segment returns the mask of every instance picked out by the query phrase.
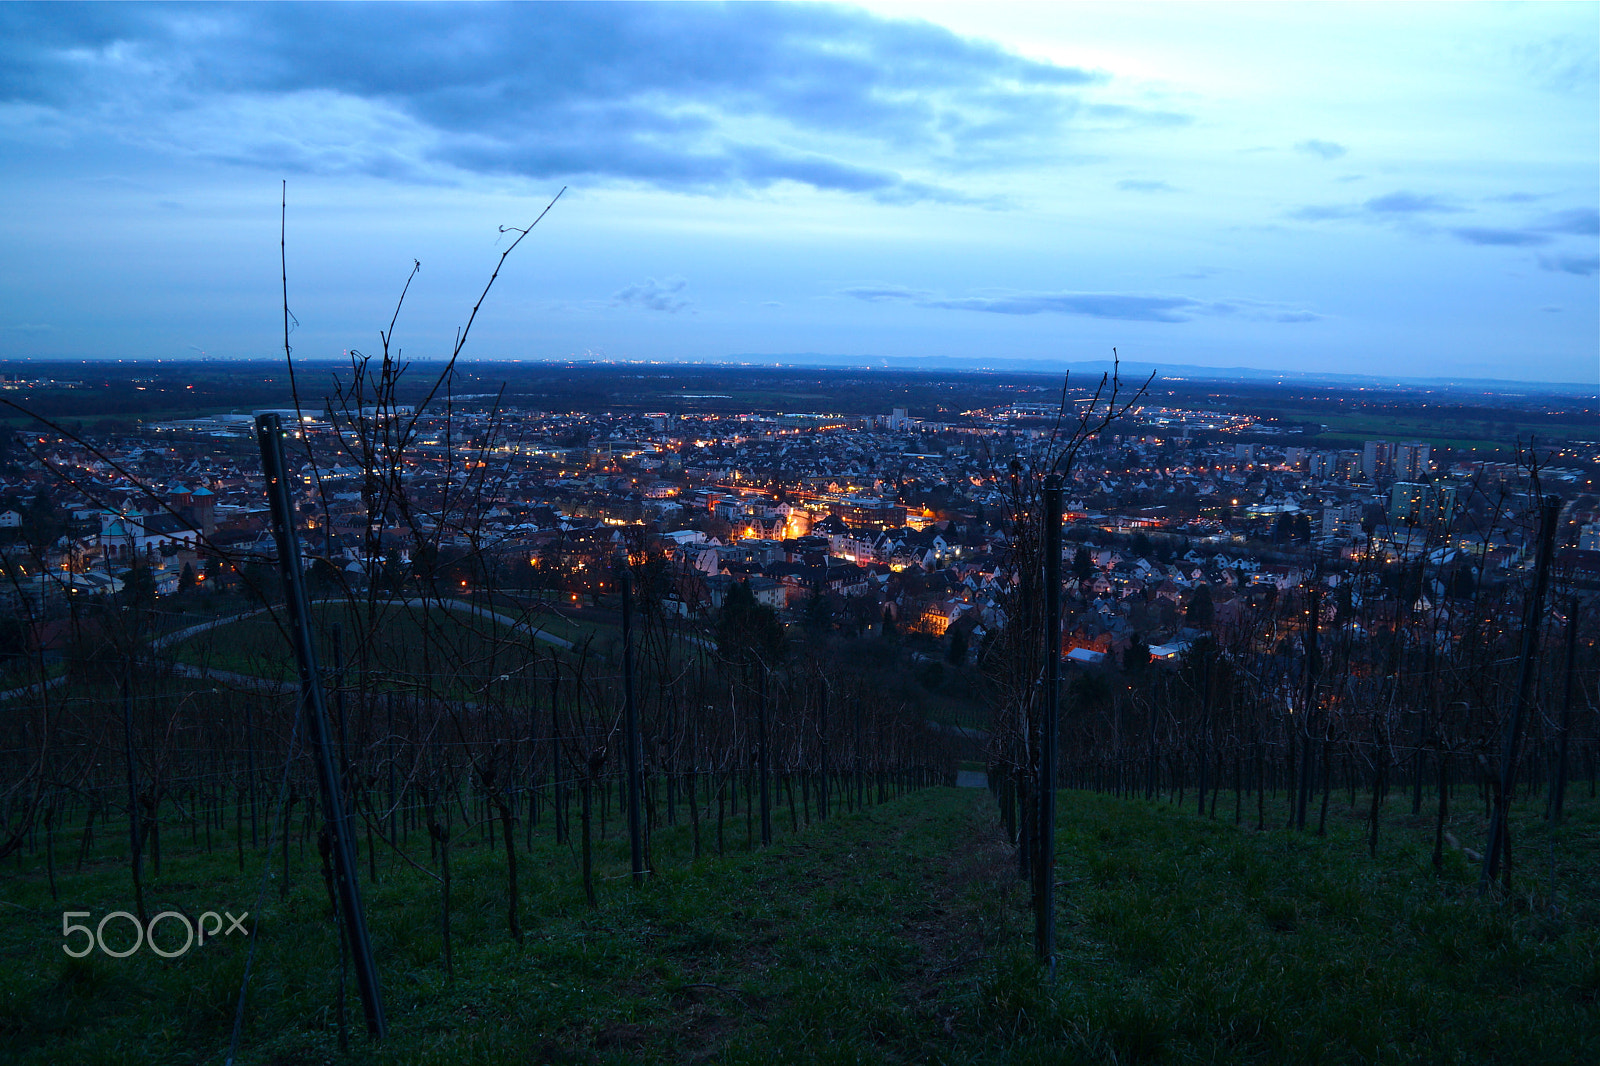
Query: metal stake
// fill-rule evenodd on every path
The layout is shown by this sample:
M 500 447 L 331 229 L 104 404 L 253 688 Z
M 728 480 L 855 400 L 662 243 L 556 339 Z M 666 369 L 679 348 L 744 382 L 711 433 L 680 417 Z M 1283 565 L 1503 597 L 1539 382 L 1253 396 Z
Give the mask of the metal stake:
M 302 704 L 311 741 L 333 852 L 336 887 L 370 1036 L 381 1041 L 386 1033 L 378 977 L 361 906 L 349 830 L 330 739 L 301 566 L 299 544 L 294 529 L 283 444 L 284 434 L 278 414 L 257 415 L 254 425 L 260 449 L 291 630 L 301 678 Z

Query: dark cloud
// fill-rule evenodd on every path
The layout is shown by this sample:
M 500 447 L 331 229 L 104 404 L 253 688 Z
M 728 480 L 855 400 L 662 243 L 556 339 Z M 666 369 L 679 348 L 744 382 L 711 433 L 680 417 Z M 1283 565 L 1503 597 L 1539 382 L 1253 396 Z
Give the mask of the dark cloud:
M 1306 205 L 1288 212 L 1291 218 L 1307 221 L 1320 221 L 1349 218 L 1359 213 L 1357 208 L 1345 205 Z
M 1116 183 L 1119 190 L 1125 191 L 1149 193 L 1154 192 L 1173 192 L 1177 190 L 1165 181 L 1151 180 L 1126 179 Z
M 1369 212 L 1380 214 L 1454 213 L 1462 210 L 1437 196 L 1417 194 L 1409 191 L 1398 191 L 1393 193 L 1367 200 L 1362 206 Z
M 417 180 L 459 169 L 550 179 L 585 176 L 690 190 L 764 186 L 785 181 L 891 201 L 965 198 L 944 187 L 938 176 L 981 165 L 996 167 L 1056 151 L 1074 123 L 1169 124 L 1187 117 L 1084 102 L 1082 91 L 1106 80 L 1102 74 L 1025 58 L 927 23 L 885 20 L 851 8 L 816 5 L 536 4 L 32 5 L 0 4 L 0 100 L 48 108 L 83 136 L 113 136 L 222 160 L 332 172 L 351 170 Z
M 616 303 L 660 312 L 675 313 L 690 306 L 692 302 L 682 295 L 687 283 L 680 276 L 658 280 L 649 277 L 642 283 L 628 286 L 614 294 L 613 299 Z
M 1586 277 L 1600 272 L 1600 256 L 1584 256 L 1560 254 L 1549 256 L 1539 256 L 1539 263 L 1541 268 L 1548 271 L 1565 273 Z
M 1550 240 L 1549 236 L 1524 230 L 1483 227 L 1461 227 L 1452 229 L 1451 233 L 1460 239 L 1476 245 L 1521 247 L 1547 244 Z
M 1303 221 L 1323 221 L 1345 219 L 1360 219 L 1371 222 L 1402 223 L 1410 225 L 1407 221 L 1415 216 L 1437 213 L 1459 213 L 1463 209 L 1445 197 L 1408 191 L 1397 191 L 1385 195 L 1371 198 L 1359 204 L 1338 204 L 1306 205 L 1290 210 L 1287 217 Z
M 1046 313 L 1081 315 L 1094 318 L 1156 322 L 1185 322 L 1206 305 L 1192 298 L 1179 296 L 1065 292 L 1028 294 L 1002 297 L 972 297 L 919 300 L 921 306 L 940 309 L 973 311 L 1011 315 L 1032 315 Z
M 1312 312 L 1286 309 L 1252 300 L 1220 301 L 1209 302 L 1182 295 L 1078 292 L 1019 293 L 989 296 L 945 297 L 921 290 L 895 285 L 862 285 L 839 290 L 839 294 L 871 302 L 901 301 L 924 308 L 1025 316 L 1041 314 L 1062 314 L 1128 321 L 1180 323 L 1201 315 L 1222 316 L 1233 315 L 1274 322 L 1309 322 L 1322 317 Z
M 1530 226 L 1519 228 L 1472 227 L 1453 228 L 1451 232 L 1457 237 L 1470 243 L 1481 245 L 1521 247 L 1539 246 L 1551 243 L 1553 235 L 1592 236 L 1600 232 L 1600 213 L 1591 208 L 1574 208 L 1548 214 Z M 1587 261 L 1566 256 L 1553 261 L 1575 261 L 1581 263 Z M 1547 267 L 1547 269 L 1567 269 L 1563 267 Z
M 1339 158 L 1347 154 L 1347 148 L 1335 142 L 1316 139 L 1309 139 L 1295 144 L 1295 150 L 1305 153 L 1315 155 L 1325 160 L 1331 160 Z
M 1542 232 L 1572 235 L 1589 236 L 1600 234 L 1600 211 L 1593 208 L 1574 208 L 1551 214 L 1537 222 L 1533 228 Z
M 839 294 L 870 302 L 905 301 L 918 301 L 930 298 L 931 294 L 923 290 L 915 290 L 907 287 L 894 285 L 865 285 L 849 287 L 839 290 Z

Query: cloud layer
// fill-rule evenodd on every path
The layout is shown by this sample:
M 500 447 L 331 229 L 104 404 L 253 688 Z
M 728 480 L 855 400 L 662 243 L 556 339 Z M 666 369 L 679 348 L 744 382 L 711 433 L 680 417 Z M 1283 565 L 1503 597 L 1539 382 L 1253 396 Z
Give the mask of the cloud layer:
M 1174 115 L 1094 102 L 1084 92 L 1106 80 L 1100 73 L 1031 60 L 926 23 L 889 21 L 843 7 L 690 4 L 71 6 L 0 5 L 0 106 L 83 136 L 109 136 L 221 160 L 419 180 L 445 180 L 462 171 L 553 179 L 620 180 L 679 190 L 712 191 L 788 182 L 884 200 L 967 199 L 937 179 L 944 173 L 1048 155 L 1079 119 L 1098 125 L 1173 121 Z

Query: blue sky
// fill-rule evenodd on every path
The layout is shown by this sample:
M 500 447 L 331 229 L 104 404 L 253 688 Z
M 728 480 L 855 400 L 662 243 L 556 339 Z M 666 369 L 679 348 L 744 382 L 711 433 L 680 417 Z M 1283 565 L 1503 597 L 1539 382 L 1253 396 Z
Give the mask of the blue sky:
M 526 225 L 564 185 L 565 197 L 511 260 L 474 329 L 469 358 L 698 360 L 811 353 L 904 359 L 1038 360 L 1040 368 L 1121 355 L 1153 364 L 1584 382 L 1600 379 L 1600 4 L 878 4 L 865 5 L 0 5 L 0 358 L 268 357 L 281 350 L 278 242 L 279 180 L 289 186 L 288 269 L 296 355 L 314 359 L 374 348 L 414 259 L 422 264 L 396 332 L 408 358 L 443 356 L 505 243 L 500 225 Z

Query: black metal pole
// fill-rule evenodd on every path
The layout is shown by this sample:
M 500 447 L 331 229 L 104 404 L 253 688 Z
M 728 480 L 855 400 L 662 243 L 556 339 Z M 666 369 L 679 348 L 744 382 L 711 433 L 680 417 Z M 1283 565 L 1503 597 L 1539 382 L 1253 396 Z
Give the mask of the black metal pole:
M 758 768 L 762 846 L 770 846 L 772 842 L 770 785 L 770 759 L 767 736 L 767 703 L 766 692 L 767 670 L 765 664 L 758 664 L 758 680 L 759 684 L 756 701 L 756 708 L 758 735 Z
M 251 817 L 251 848 L 258 847 L 258 814 L 256 788 L 255 746 L 253 726 L 253 717 L 250 702 L 246 700 L 244 715 L 247 767 L 247 784 Z
M 645 873 L 641 811 L 642 777 L 642 748 L 633 677 L 632 593 L 633 578 L 630 564 L 623 559 L 621 576 L 624 698 L 627 736 L 628 822 L 632 874 L 635 885 L 643 884 Z
M 829 754 L 827 733 L 828 727 L 828 704 L 829 700 L 828 687 L 824 679 L 820 694 L 818 730 L 819 734 L 819 762 L 817 806 L 819 820 L 826 820 L 828 816 L 828 758 Z
M 1307 610 L 1304 646 L 1305 654 L 1305 698 L 1300 721 L 1300 731 L 1302 735 L 1302 759 L 1295 806 L 1295 829 L 1304 832 L 1308 802 L 1313 785 L 1314 772 L 1313 731 L 1321 725 L 1316 720 L 1317 700 L 1316 689 L 1320 665 L 1320 653 L 1318 649 L 1318 630 L 1320 618 L 1319 589 L 1313 585 L 1308 591 L 1309 606 Z M 1394 639 L 1400 640 L 1398 631 Z
M 128 680 L 124 677 L 121 688 L 125 747 L 125 762 L 128 792 L 131 870 L 136 899 L 136 909 L 141 923 L 146 922 L 142 888 L 140 815 L 137 798 L 137 766 L 132 735 L 131 708 L 131 697 Z
M 560 662 L 553 650 L 551 656 L 550 703 L 551 732 L 552 797 L 555 825 L 555 842 L 559 845 L 567 843 L 566 809 L 562 773 L 562 743 L 558 710 Z
M 314 753 L 323 804 L 332 845 L 336 886 L 370 1036 L 382 1040 L 386 1031 L 377 972 L 361 906 L 349 830 L 330 740 L 302 570 L 298 539 L 295 534 L 283 444 L 284 434 L 278 414 L 257 415 L 254 425 L 260 449 L 291 630 L 301 678 L 302 705 Z
M 1564 797 L 1568 773 L 1568 756 L 1574 681 L 1574 671 L 1577 648 L 1577 629 L 1579 610 L 1579 599 L 1574 594 L 1570 600 L 1567 624 L 1567 631 L 1564 694 L 1559 730 L 1558 750 L 1548 809 L 1548 820 L 1552 825 L 1559 824 L 1563 817 Z
M 1480 883 L 1480 891 L 1486 888 L 1498 873 L 1503 851 L 1503 841 L 1507 834 L 1507 819 L 1523 722 L 1532 686 L 1534 661 L 1554 544 L 1555 529 L 1561 505 L 1560 497 L 1548 495 L 1541 500 L 1541 513 L 1534 585 L 1523 618 L 1523 637 L 1516 694 L 1512 713 L 1506 727 L 1499 793 L 1495 798 Z
M 1060 658 L 1061 540 L 1062 488 L 1060 476 L 1052 474 L 1047 478 L 1043 492 L 1043 594 L 1045 599 L 1044 672 L 1036 860 L 1036 951 L 1039 962 L 1053 968 L 1055 939 L 1054 910 L 1055 825 L 1057 762 L 1057 725 Z
M 351 770 L 347 743 L 344 665 L 342 647 L 342 624 L 336 621 L 331 628 L 335 698 L 335 716 L 337 725 L 340 777 L 341 783 L 348 783 Z
M 856 778 L 855 787 L 855 808 L 858 812 L 864 808 L 866 795 L 865 788 L 865 763 L 862 756 L 861 729 L 861 702 L 859 696 L 854 699 L 854 737 L 853 760 Z

